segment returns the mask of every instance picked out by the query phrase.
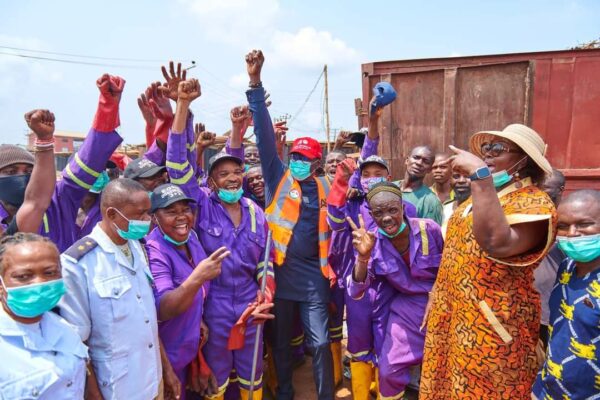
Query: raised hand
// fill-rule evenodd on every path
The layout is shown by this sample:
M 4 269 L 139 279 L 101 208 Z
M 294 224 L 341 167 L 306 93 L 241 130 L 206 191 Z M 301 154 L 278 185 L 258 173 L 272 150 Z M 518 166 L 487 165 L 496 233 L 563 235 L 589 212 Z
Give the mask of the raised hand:
M 122 78 L 117 76 L 113 76 L 108 74 L 104 74 L 98 79 L 96 83 L 102 96 L 107 100 L 111 100 L 117 104 L 120 102 L 121 97 L 124 87 L 126 81 Z
M 485 163 L 482 159 L 475 155 L 467 151 L 458 148 L 450 144 L 449 148 L 454 154 L 442 163 L 447 164 L 451 163 L 452 169 L 457 170 L 461 173 L 470 176 L 474 174 L 476 170 L 482 167 L 486 167 Z
M 208 257 L 199 263 L 192 273 L 194 275 L 203 283 L 207 281 L 211 280 L 219 276 L 221 272 L 221 265 L 223 260 L 232 253 L 224 246 L 216 250 Z
M 188 80 L 179 82 L 178 91 L 178 101 L 184 101 L 191 102 L 197 98 L 201 96 L 201 89 L 199 81 L 196 79 L 192 79 Z
M 155 82 L 150 85 L 148 94 L 149 98 L 149 102 L 152 110 L 156 118 L 165 120 L 173 117 L 173 110 L 168 96 L 168 90 L 164 87 L 160 85 L 160 82 Z
M 275 122 L 273 125 L 274 130 L 276 139 L 277 144 L 285 143 L 287 139 L 287 132 L 289 128 L 287 126 L 287 121 L 285 120 L 283 121 Z
M 197 141 L 199 137 L 202 132 L 206 131 L 205 124 L 201 122 L 197 123 L 196 122 L 194 129 L 194 137 L 196 141 Z
M 33 132 L 36 136 L 38 140 L 47 140 L 52 139 L 55 129 L 55 117 L 53 113 L 48 110 L 37 109 L 28 112 L 24 116 L 26 122 L 28 126 Z
M 138 97 L 137 102 L 138 106 L 147 125 L 152 126 L 156 123 L 156 118 L 153 113 L 151 108 L 150 99 L 152 88 L 153 87 L 149 86 L 144 93 L 143 93 Z
M 359 214 L 359 224 L 358 228 L 350 217 L 347 217 L 347 220 L 352 230 L 353 241 L 352 242 L 354 247 L 357 251 L 360 257 L 367 260 L 370 256 L 375 243 L 375 236 L 373 233 L 366 230 L 364 221 L 361 214 Z
M 357 165 L 355 160 L 351 158 L 345 158 L 342 162 L 338 164 L 335 177 L 343 182 L 348 182 L 350 178 L 356 169 Z
M 232 123 L 233 131 L 238 132 L 242 139 L 252 120 L 252 116 L 247 105 L 232 108 L 230 112 L 230 118 Z
M 348 131 L 340 131 L 336 139 L 334 147 L 334 150 L 341 149 L 346 143 L 350 142 L 350 141 L 352 137 L 352 132 Z
M 168 98 L 176 102 L 178 98 L 178 90 L 180 82 L 185 81 L 187 71 L 181 68 L 181 63 L 177 63 L 177 70 L 175 73 L 174 62 L 170 60 L 169 65 L 169 73 L 164 65 L 161 68 L 162 74 L 166 81 L 163 86 L 166 90 L 166 94 Z
M 377 119 L 380 117 L 381 117 L 383 110 L 384 107 L 380 106 L 375 108 L 375 112 L 373 113 L 371 113 L 373 103 L 376 101 L 376 96 L 373 96 L 370 101 L 369 104 L 369 118 L 372 119 Z
M 211 146 L 215 143 L 216 139 L 216 134 L 211 132 L 205 131 L 203 131 L 198 134 L 196 145 L 199 151 L 201 151 Z M 198 124 L 196 124 L 196 127 L 198 127 Z
M 247 71 L 250 79 L 250 82 L 254 84 L 260 83 L 261 79 L 260 79 L 262 67 L 264 63 L 264 56 L 261 50 L 253 50 L 247 54 L 245 58 L 247 67 Z

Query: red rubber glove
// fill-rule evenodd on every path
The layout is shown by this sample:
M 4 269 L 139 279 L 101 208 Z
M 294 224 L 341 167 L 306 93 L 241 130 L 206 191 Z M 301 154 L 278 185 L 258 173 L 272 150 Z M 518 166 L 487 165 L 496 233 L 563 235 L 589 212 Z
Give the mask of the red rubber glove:
M 344 205 L 346 201 L 349 183 L 349 179 L 356 169 L 356 162 L 351 158 L 347 158 L 337 166 L 336 174 L 326 202 L 330 205 L 340 207 Z
M 228 341 L 228 350 L 238 350 L 243 348 L 245 343 L 245 335 L 247 322 L 251 315 L 257 307 L 259 303 L 255 302 L 249 304 L 240 317 L 234 326 L 230 329 L 230 335 Z
M 274 298 L 275 290 L 276 286 L 274 278 L 271 276 L 267 276 L 267 279 L 263 302 L 268 303 L 272 303 Z
M 152 125 L 146 124 L 145 130 L 145 134 L 146 148 L 149 149 L 152 145 L 154 141 L 154 135 L 155 125 Z
M 155 139 L 160 139 L 164 144 L 168 143 L 168 137 L 170 128 L 171 128 L 174 117 L 173 111 L 169 100 L 164 93 L 164 91 L 156 89 L 149 102 L 152 111 L 157 120 L 155 126 L 153 135 Z
M 100 92 L 98 107 L 93 123 L 93 128 L 100 132 L 112 132 L 120 125 L 119 110 L 119 105 L 123 89 L 126 81 L 121 77 L 104 74 L 96 82 Z

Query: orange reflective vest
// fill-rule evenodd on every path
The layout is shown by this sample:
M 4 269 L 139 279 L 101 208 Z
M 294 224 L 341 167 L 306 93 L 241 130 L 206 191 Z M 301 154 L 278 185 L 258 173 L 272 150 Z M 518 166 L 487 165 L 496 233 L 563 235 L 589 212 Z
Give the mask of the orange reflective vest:
M 274 194 L 273 199 L 265 211 L 267 221 L 271 230 L 275 254 L 274 263 L 280 267 L 286 259 L 287 248 L 292 236 L 294 227 L 299 219 L 302 196 L 300 184 L 292 177 L 289 168 L 282 178 Z M 330 184 L 325 177 L 313 177 L 317 183 L 319 203 L 318 239 L 320 266 L 323 276 L 331 282 L 335 282 L 336 276 L 328 262 L 328 255 L 330 239 L 330 230 L 327 220 L 327 204 L 326 200 L 330 189 Z

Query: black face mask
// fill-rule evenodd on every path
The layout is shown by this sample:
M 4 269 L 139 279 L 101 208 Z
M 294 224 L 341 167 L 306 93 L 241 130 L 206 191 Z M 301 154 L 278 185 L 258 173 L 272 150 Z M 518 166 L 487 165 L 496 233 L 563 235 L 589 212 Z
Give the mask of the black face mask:
M 30 179 L 31 175 L 29 174 L 0 177 L 0 200 L 13 206 L 19 208 L 23 204 L 24 200 L 25 190 Z

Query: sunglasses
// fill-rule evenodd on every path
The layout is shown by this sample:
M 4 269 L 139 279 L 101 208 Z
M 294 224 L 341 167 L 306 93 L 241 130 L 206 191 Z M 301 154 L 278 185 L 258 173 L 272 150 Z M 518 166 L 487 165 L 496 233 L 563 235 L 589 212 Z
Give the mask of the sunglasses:
M 485 155 L 485 154 L 489 154 L 493 157 L 499 157 L 503 152 L 510 153 L 519 153 L 523 152 L 519 149 L 511 149 L 504 143 L 497 142 L 495 143 L 486 143 L 482 144 L 481 149 L 481 153 Z

